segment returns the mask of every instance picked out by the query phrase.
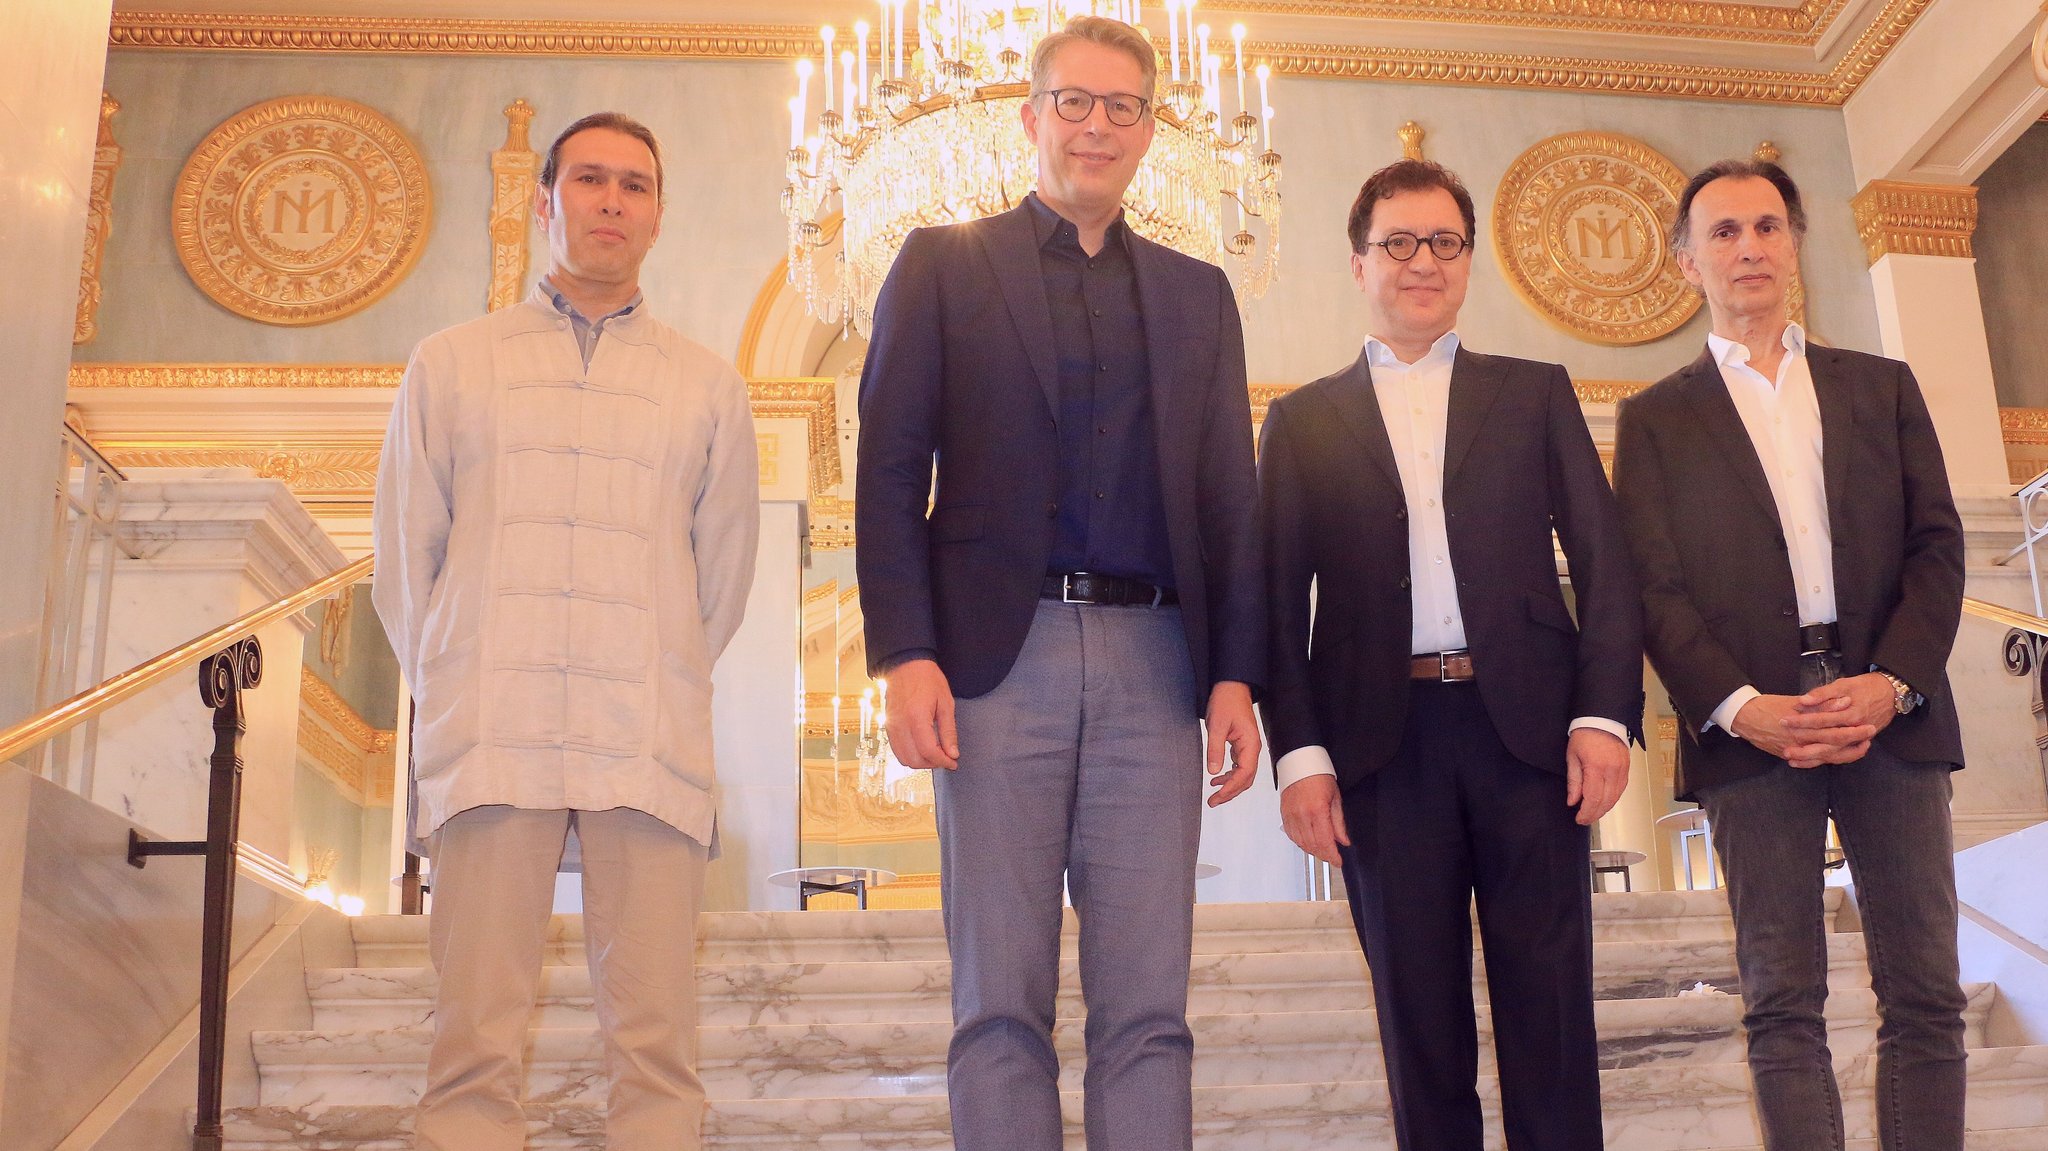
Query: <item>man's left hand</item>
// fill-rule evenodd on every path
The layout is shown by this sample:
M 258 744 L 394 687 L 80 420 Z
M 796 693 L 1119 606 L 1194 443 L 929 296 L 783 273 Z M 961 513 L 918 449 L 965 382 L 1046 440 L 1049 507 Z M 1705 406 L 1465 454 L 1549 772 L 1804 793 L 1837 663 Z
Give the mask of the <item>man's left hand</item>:
M 1627 744 L 1609 732 L 1590 727 L 1583 727 L 1570 732 L 1567 750 L 1567 806 L 1578 806 L 1576 821 L 1581 826 L 1590 826 L 1614 807 L 1627 786 L 1630 770 L 1630 756 Z
M 1895 692 L 1891 680 L 1876 671 L 1834 680 L 1799 697 L 1795 714 L 1786 720 L 1786 727 L 1816 731 L 1830 728 L 1868 725 L 1880 733 L 1897 717 Z
M 1207 740 L 1207 769 L 1212 787 L 1216 788 L 1207 801 L 1212 808 L 1232 799 L 1246 790 L 1255 779 L 1262 745 L 1249 686 L 1236 680 L 1216 683 L 1210 694 L 1205 721 Z M 1226 744 L 1229 752 L 1230 768 L 1224 771 Z

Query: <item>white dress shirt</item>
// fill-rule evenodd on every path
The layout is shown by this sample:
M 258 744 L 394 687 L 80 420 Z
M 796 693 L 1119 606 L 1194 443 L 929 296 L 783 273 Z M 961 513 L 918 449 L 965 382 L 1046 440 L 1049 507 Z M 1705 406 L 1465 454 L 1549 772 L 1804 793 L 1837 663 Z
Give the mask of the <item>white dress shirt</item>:
M 1832 562 L 1832 540 L 1825 493 L 1822 425 L 1801 326 L 1790 323 L 1783 334 L 1784 353 L 1773 382 L 1751 366 L 1748 347 L 1712 333 L 1707 342 L 1769 483 L 1786 543 L 1801 625 L 1836 622 L 1837 614 Z M 1761 693 L 1752 685 L 1745 685 L 1730 694 L 1713 712 L 1706 725 L 1732 731 L 1732 721 L 1741 708 Z
M 1385 343 L 1370 337 L 1364 345 L 1374 391 L 1393 452 L 1406 503 L 1411 607 L 1411 653 L 1425 654 L 1466 648 L 1467 643 L 1443 508 L 1443 460 L 1452 372 L 1460 337 L 1448 331 L 1415 363 L 1403 363 Z M 1337 774 L 1326 748 L 1312 744 L 1287 753 L 1275 764 L 1276 776 L 1281 790 L 1307 776 Z M 1571 729 L 1590 727 L 1607 732 L 1626 743 L 1627 728 L 1601 716 L 1573 719 Z

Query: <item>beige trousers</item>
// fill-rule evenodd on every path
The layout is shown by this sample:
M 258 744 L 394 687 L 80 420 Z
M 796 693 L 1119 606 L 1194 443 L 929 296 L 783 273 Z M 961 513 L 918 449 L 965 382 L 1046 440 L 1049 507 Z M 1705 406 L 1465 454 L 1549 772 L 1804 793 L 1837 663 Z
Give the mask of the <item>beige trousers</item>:
M 529 1023 L 537 995 L 557 867 L 572 823 L 581 843 L 586 949 L 609 1080 L 606 1132 L 609 1151 L 695 1151 L 702 1147 L 703 1086 L 698 1076 L 695 929 L 708 853 L 705 846 L 647 814 L 626 807 L 600 811 L 529 810 L 489 805 L 461 812 L 444 823 L 434 842 L 430 954 L 439 978 L 431 1053 L 415 1126 L 417 1151 L 520 1151 L 528 1133 L 520 1096 Z

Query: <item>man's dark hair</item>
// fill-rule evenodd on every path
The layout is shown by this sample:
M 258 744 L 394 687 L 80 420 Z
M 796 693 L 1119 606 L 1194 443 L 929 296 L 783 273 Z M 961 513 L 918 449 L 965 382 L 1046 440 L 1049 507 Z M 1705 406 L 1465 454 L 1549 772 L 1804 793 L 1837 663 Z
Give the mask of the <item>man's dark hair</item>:
M 564 129 L 550 145 L 539 176 L 541 187 L 552 189 L 557 179 L 561 151 L 568 140 L 581 132 L 593 129 L 609 129 L 633 137 L 646 145 L 654 159 L 657 199 L 666 191 L 660 147 L 652 131 L 643 124 L 629 116 L 616 112 L 598 112 L 580 118 Z
M 1711 165 L 1693 176 L 1680 195 L 1671 231 L 1673 249 L 1690 252 L 1693 242 L 1689 215 L 1695 198 L 1703 188 L 1714 181 L 1726 178 L 1767 180 L 1777 189 L 1786 204 L 1787 222 L 1795 241 L 1802 241 L 1807 229 L 1808 221 L 1797 186 L 1781 167 L 1772 162 L 1746 159 L 1726 159 Z
M 1440 164 L 1425 160 L 1403 159 L 1374 172 L 1364 183 L 1350 210 L 1347 231 L 1354 252 L 1363 253 L 1366 249 L 1374 207 L 1378 202 L 1406 192 L 1442 189 L 1453 197 L 1462 215 L 1468 241 L 1476 240 L 1476 216 L 1472 197 L 1458 176 Z

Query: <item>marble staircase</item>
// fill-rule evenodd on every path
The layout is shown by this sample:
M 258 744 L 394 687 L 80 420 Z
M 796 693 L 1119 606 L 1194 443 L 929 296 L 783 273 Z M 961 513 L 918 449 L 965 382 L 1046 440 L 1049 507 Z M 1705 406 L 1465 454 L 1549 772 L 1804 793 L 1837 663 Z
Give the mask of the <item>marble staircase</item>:
M 944 1091 L 948 966 L 937 912 L 820 912 L 705 915 L 697 971 L 703 1007 L 701 1068 L 711 1102 L 706 1134 L 713 1149 L 950 1149 Z M 1196 1040 L 1197 1146 L 1204 1151 L 1275 1151 L 1335 1147 L 1394 1151 L 1370 983 L 1342 904 L 1200 905 L 1190 983 L 1190 1021 Z M 1736 995 L 1690 991 L 1697 983 L 1739 992 L 1725 902 L 1718 892 L 1596 895 L 1596 985 L 1608 1146 L 1619 1151 L 1750 1151 L 1758 1147 Z M 355 920 L 356 967 L 306 973 L 312 1029 L 253 1034 L 261 1099 L 229 1114 L 230 1147 L 243 1151 L 378 1151 L 409 1147 L 411 1108 L 422 1083 L 434 981 L 421 917 Z M 527 1106 L 531 1148 L 601 1149 L 604 1081 L 578 918 L 553 921 L 541 1001 L 531 1022 Z M 1986 1022 L 2000 1006 L 1994 986 L 1970 986 L 1970 1151 L 2048 1151 L 2048 1047 L 1987 1047 Z M 1856 1151 L 1875 1151 L 1874 1045 L 1877 1020 L 1859 932 L 1831 933 L 1830 1031 Z M 1080 1148 L 1081 1011 L 1070 918 L 1058 1032 L 1070 1148 Z M 1483 966 L 1474 964 L 1484 1067 L 1491 1068 Z M 1479 1085 L 1498 1147 L 1497 1085 L 1489 1075 Z M 1842 892 L 1830 890 L 1831 923 Z

